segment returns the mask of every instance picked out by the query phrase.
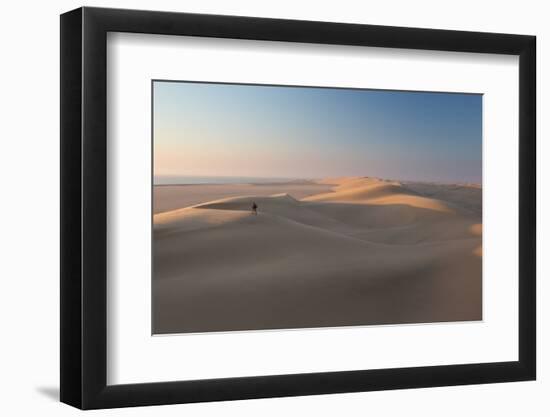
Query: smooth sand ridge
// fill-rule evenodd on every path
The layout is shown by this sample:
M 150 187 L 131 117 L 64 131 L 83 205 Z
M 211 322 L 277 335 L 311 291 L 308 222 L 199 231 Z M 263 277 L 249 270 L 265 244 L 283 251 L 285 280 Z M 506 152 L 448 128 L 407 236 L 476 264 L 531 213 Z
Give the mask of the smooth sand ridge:
M 441 201 L 436 199 L 425 197 L 412 189 L 404 186 L 400 182 L 382 180 L 371 178 L 352 178 L 342 181 L 331 191 L 327 193 L 319 194 L 304 198 L 304 201 L 320 201 L 353 202 L 385 205 L 390 204 L 402 204 L 410 206 L 430 209 L 430 210 L 451 212 L 451 208 Z
M 474 193 L 464 193 L 466 186 L 414 183 L 403 184 L 399 182 L 369 178 L 346 178 L 329 180 L 337 183 L 333 191 L 304 198 L 303 201 L 320 204 L 310 205 L 310 209 L 347 219 L 353 219 L 354 235 L 369 240 L 391 243 L 416 243 L 428 240 L 442 240 L 471 237 L 474 233 L 469 229 L 472 225 L 481 223 L 481 191 L 478 187 Z M 444 195 L 444 199 L 434 198 L 433 195 Z M 453 191 L 457 193 L 460 198 L 455 195 Z M 326 203 L 339 203 L 335 205 Z
M 329 184 L 322 184 L 310 181 L 293 181 L 289 182 L 248 184 L 198 184 L 176 185 L 167 185 L 155 186 L 153 189 L 153 208 L 155 214 L 174 210 L 224 198 L 251 195 L 267 196 L 279 193 L 289 193 L 294 197 L 298 199 L 311 195 L 317 194 L 331 190 L 332 186 Z
M 165 333 L 334 326 L 346 325 L 471 320 L 481 319 L 481 218 L 474 213 L 437 199 L 431 199 L 398 184 L 379 180 L 350 178 L 335 186 L 333 193 L 324 193 L 299 201 L 288 195 L 232 197 L 155 215 L 154 220 L 154 279 L 153 283 L 154 333 Z M 258 216 L 251 213 L 252 201 L 260 207 Z M 409 204 L 412 197 L 421 199 L 422 206 Z

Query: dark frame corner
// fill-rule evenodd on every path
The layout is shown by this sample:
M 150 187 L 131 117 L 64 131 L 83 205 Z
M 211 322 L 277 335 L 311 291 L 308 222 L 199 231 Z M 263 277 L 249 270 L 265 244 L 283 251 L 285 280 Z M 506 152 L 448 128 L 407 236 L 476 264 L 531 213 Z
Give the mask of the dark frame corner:
M 536 38 L 531 36 L 288 20 L 95 8 L 85 7 L 61 15 L 61 261 L 61 401 L 82 409 L 88 409 L 288 396 L 534 380 L 536 376 L 536 68 Z M 519 55 L 520 220 L 519 241 L 519 361 L 507 362 L 285 375 L 107 386 L 106 381 L 106 235 L 106 121 L 106 37 L 108 31 L 348 45 Z

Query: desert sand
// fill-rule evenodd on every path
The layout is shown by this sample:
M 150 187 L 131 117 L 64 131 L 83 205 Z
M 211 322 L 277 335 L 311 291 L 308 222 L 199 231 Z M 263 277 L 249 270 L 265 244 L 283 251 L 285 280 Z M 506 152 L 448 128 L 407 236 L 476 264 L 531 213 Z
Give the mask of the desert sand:
M 154 214 L 158 213 L 173 210 L 227 197 L 234 197 L 248 195 L 267 196 L 283 192 L 287 192 L 297 199 L 331 190 L 332 186 L 309 181 L 294 181 L 292 182 L 269 183 L 253 184 L 206 184 L 164 185 L 154 187 Z
M 153 330 L 154 334 L 217 331 L 323 327 L 482 320 L 482 284 L 481 187 L 473 184 L 445 184 L 404 182 L 365 177 L 345 177 L 312 182 L 251 185 L 207 185 L 154 187 Z M 250 212 L 253 201 L 258 204 L 258 215 Z

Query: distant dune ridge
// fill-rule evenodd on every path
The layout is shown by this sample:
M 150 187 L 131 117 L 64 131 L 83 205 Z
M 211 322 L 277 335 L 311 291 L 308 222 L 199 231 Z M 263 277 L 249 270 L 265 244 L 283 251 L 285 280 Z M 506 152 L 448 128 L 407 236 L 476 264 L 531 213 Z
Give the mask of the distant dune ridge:
M 269 195 L 254 194 L 255 185 L 216 185 L 219 197 L 196 204 L 197 195 L 205 193 L 210 197 L 216 195 L 215 191 L 194 190 L 187 206 L 154 214 L 153 333 L 172 333 L 271 329 L 480 320 L 482 316 L 481 215 L 481 186 L 466 184 L 438 184 L 391 181 L 366 177 L 327 178 L 314 184 L 308 182 L 264 185 L 263 192 L 274 191 Z M 155 205 L 170 206 L 175 201 L 185 204 L 185 189 L 173 187 L 170 195 L 165 187 L 162 194 L 155 193 Z M 251 212 L 253 201 L 258 205 L 258 216 Z M 249 195 L 235 195 L 236 191 L 250 191 Z

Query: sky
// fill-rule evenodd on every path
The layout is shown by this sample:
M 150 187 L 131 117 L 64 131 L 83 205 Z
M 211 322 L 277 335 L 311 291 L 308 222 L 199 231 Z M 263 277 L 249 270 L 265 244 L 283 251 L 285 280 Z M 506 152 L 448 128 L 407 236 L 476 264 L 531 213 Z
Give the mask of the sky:
M 389 179 L 446 182 L 481 182 L 482 168 L 482 95 L 352 89 L 154 81 L 153 93 L 154 176 L 227 176 L 293 178 L 319 178 L 341 176 L 373 176 Z

